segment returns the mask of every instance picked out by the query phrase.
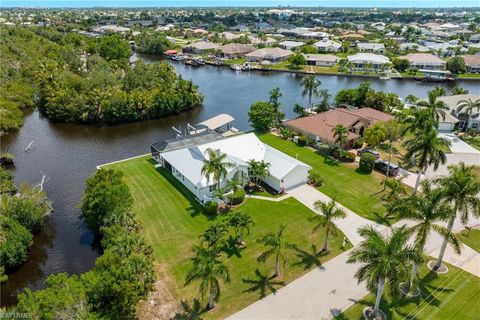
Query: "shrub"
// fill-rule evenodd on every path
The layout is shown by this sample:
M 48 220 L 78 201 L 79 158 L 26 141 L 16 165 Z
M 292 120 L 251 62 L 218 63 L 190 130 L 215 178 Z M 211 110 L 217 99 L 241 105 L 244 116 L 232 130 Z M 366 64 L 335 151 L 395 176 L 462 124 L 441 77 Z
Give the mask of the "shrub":
M 300 146 L 306 146 L 308 141 L 307 137 L 303 136 L 299 136 L 297 139 L 297 144 Z
M 322 143 L 316 143 L 314 147 L 318 152 L 320 154 L 327 157 L 331 155 L 331 152 L 332 150 L 330 146 L 326 144 Z
M 209 201 L 204 204 L 205 209 L 206 213 L 209 215 L 213 215 L 217 214 L 218 208 L 218 203 L 214 201 Z
M 231 197 L 231 204 L 233 205 L 237 205 L 243 202 L 245 197 L 245 190 L 241 189 L 240 189 L 234 193 Z
M 309 184 L 316 187 L 324 185 L 323 184 L 323 178 L 318 173 L 311 170 L 309 171 L 308 182 Z
M 362 138 L 358 138 L 360 139 L 355 140 L 353 144 L 353 147 L 357 149 L 361 148 L 363 147 L 364 139 Z
M 354 162 L 356 157 L 355 153 L 351 152 L 345 151 L 342 150 L 340 153 L 340 160 L 346 162 Z
M 360 171 L 364 173 L 370 174 L 373 171 L 375 163 L 376 160 L 374 155 L 370 153 L 363 153 L 360 159 L 359 168 Z

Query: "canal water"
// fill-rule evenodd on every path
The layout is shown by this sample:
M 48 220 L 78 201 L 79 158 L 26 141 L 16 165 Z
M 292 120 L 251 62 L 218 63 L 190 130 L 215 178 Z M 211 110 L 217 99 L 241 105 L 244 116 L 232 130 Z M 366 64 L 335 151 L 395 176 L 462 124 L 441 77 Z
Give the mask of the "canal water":
M 236 119 L 234 126 L 241 130 L 249 129 L 247 112 L 252 102 L 268 99 L 268 91 L 279 86 L 283 95 L 281 99 L 287 117 L 293 117 L 292 107 L 296 103 L 307 103 L 301 97 L 301 75 L 286 73 L 235 72 L 229 69 L 211 66 L 193 67 L 171 62 L 183 78 L 193 80 L 205 97 L 203 107 L 189 112 L 156 120 L 111 126 L 64 124 L 53 124 L 36 111 L 26 115 L 23 127 L 18 131 L 1 137 L 1 151 L 15 153 L 15 183 L 27 182 L 32 184 L 40 181 L 42 173 L 49 177 L 44 188 L 53 202 L 54 212 L 47 220 L 45 227 L 35 237 L 28 261 L 17 270 L 1 288 L 1 306 L 14 304 L 16 294 L 26 287 L 34 289 L 41 288 L 46 277 L 51 274 L 61 272 L 80 274 L 92 268 L 98 253 L 92 246 L 93 236 L 81 221 L 79 207 L 86 179 L 93 174 L 97 165 L 149 152 L 151 142 L 173 137 L 172 126 L 184 128 L 187 123 L 194 124 L 220 113 L 228 113 Z M 423 98 L 433 84 L 409 80 L 389 80 L 370 79 L 373 89 L 396 93 L 403 98 L 410 94 Z M 327 88 L 333 96 L 339 89 L 356 87 L 366 78 L 337 76 L 318 76 L 322 89 Z M 479 82 L 461 81 L 455 83 L 473 92 L 480 93 Z M 454 83 L 441 83 L 448 90 L 453 87 Z M 33 141 L 32 147 L 27 153 L 24 149 Z M 143 56 L 148 63 L 157 59 Z

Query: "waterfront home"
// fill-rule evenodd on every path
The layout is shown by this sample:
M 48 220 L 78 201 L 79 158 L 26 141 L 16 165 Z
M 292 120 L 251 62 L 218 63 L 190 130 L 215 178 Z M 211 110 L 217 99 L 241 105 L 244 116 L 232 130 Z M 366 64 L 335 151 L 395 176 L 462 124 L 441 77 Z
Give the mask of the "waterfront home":
M 200 41 L 188 45 L 183 48 L 183 52 L 186 53 L 200 54 L 211 53 L 215 51 L 219 48 L 219 45 L 212 42 L 206 41 Z
M 444 70 L 445 68 L 446 62 L 438 57 L 430 53 L 411 53 L 404 56 L 400 56 L 399 58 L 408 60 L 410 62 L 410 66 L 414 68 L 428 70 Z
M 249 168 L 248 161 L 252 160 L 259 161 L 264 161 L 270 164 L 269 169 L 269 175 L 262 181 L 278 192 L 306 183 L 308 179 L 308 173 L 311 167 L 261 142 L 254 133 L 243 133 L 226 137 L 219 134 L 215 131 L 205 131 L 197 134 L 184 136 L 159 144 L 152 144 L 152 155 L 155 160 L 168 171 L 189 190 L 193 193 L 198 200 L 203 203 L 212 199 L 217 186 L 213 177 L 205 177 L 202 173 L 203 162 L 208 159 L 208 149 L 217 150 L 227 155 L 225 162 L 230 164 L 225 177 L 221 177 L 220 188 L 225 188 L 229 180 L 237 179 L 246 183 L 249 176 Z
M 246 54 L 251 52 L 255 50 L 255 48 L 254 47 L 238 43 L 232 43 L 222 46 L 219 48 L 221 56 L 226 58 L 233 59 L 242 57 Z
M 359 53 L 354 55 L 348 56 L 348 60 L 353 64 L 355 69 L 371 69 L 376 70 L 381 69 L 390 64 L 391 62 L 389 58 L 385 56 L 371 53 Z
M 286 40 L 288 41 L 283 41 L 279 43 L 280 48 L 287 50 L 290 50 L 301 47 L 301 46 L 305 45 L 305 43 L 296 41 L 290 41 Z
M 256 62 L 260 62 L 267 61 L 272 63 L 281 62 L 287 60 L 293 53 L 292 51 L 279 48 L 262 48 L 249 53 L 245 55 L 248 61 Z
M 480 98 L 480 94 L 464 94 L 462 95 L 441 96 L 436 99 L 443 102 L 449 109 L 451 113 L 447 113 L 449 121 L 446 119 L 445 124 L 440 123 L 439 130 L 444 131 L 452 131 L 454 128 L 454 124 L 452 127 L 451 122 L 458 123 L 458 129 L 464 130 L 468 127 L 477 131 L 480 131 L 480 117 L 477 112 L 472 117 L 468 125 L 468 115 L 463 112 L 459 113 L 457 111 L 459 105 L 464 101 L 473 100 L 471 101 L 476 101 Z
M 314 44 L 314 45 L 319 52 L 338 52 L 342 46 L 341 43 L 331 40 L 327 38 L 325 38 L 315 43 Z
M 391 120 L 393 116 L 371 108 L 364 108 L 351 110 L 344 108 L 337 108 L 337 109 L 326 111 L 313 115 L 284 122 L 284 125 L 293 130 L 301 133 L 316 141 L 320 141 L 329 144 L 335 144 L 335 139 L 333 131 L 336 125 L 342 125 L 346 127 L 348 131 L 346 146 L 351 147 L 354 141 L 362 136 L 365 129 L 375 123 Z
M 328 67 L 334 66 L 337 62 L 338 61 L 338 57 L 334 55 L 326 54 L 304 54 L 305 59 L 307 63 L 307 65 L 319 66 Z
M 429 52 L 430 50 L 430 49 L 417 43 L 411 42 L 407 42 L 405 43 L 401 43 L 400 46 L 400 50 L 405 51 L 415 51 L 423 53 Z
M 363 43 L 361 42 L 357 44 L 357 47 L 360 52 L 383 53 L 385 52 L 385 47 L 383 43 Z
M 476 54 L 478 55 L 468 55 L 462 56 L 465 62 L 465 67 L 466 65 L 467 72 L 472 73 L 480 73 L 480 55 Z

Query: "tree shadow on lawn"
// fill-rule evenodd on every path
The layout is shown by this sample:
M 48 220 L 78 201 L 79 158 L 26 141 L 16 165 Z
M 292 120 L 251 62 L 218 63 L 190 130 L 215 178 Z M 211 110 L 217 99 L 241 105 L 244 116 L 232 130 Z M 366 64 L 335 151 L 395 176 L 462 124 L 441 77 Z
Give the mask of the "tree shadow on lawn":
M 292 265 L 295 266 L 303 266 L 304 270 L 311 269 L 309 268 L 316 267 L 320 269 L 324 269 L 321 262 L 320 257 L 325 255 L 327 253 L 325 253 L 321 251 L 319 252 L 317 248 L 313 243 L 311 246 L 311 250 L 303 250 L 299 248 L 295 248 L 295 255 L 300 260 L 296 262 Z
M 191 217 L 195 217 L 200 214 L 203 214 L 209 220 L 215 220 L 217 216 L 215 215 L 207 215 L 202 205 L 195 199 L 194 195 L 169 172 L 165 168 L 161 167 L 157 167 L 156 170 L 158 172 L 179 192 L 189 201 L 190 205 L 187 209 L 191 216 Z
M 264 298 L 267 294 L 278 292 L 276 287 L 282 287 L 287 284 L 283 281 L 275 281 L 275 277 L 265 275 L 260 272 L 258 268 L 255 271 L 255 278 L 250 279 L 242 278 L 242 282 L 252 286 L 242 292 L 259 292 L 260 298 Z
M 201 315 L 207 311 L 208 311 L 206 306 L 202 307 L 200 302 L 199 299 L 194 299 L 191 305 L 189 305 L 187 301 L 183 300 L 181 301 L 181 305 L 182 311 L 177 312 L 171 319 L 174 320 L 202 320 Z
M 244 248 L 238 246 L 237 243 L 236 239 L 230 236 L 225 242 L 225 243 L 221 250 L 222 251 L 227 254 L 228 258 L 229 258 L 234 255 L 235 256 L 239 258 L 243 257 L 242 256 L 241 252 Z

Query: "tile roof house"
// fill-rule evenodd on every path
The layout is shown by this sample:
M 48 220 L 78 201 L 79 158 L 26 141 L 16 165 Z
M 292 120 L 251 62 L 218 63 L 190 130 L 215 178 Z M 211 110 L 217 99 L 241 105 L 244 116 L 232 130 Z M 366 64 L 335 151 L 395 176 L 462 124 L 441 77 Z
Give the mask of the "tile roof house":
M 295 41 L 290 41 L 286 40 L 288 41 L 283 41 L 279 43 L 279 45 L 282 49 L 289 50 L 291 50 L 302 46 L 306 43 Z
M 254 47 L 238 43 L 232 43 L 221 46 L 219 49 L 223 57 L 232 58 L 237 58 L 242 57 L 246 54 L 251 52 L 255 50 L 255 48 Z
M 325 38 L 313 44 L 316 47 L 319 52 L 337 52 L 342 46 L 340 43 L 329 39 Z
M 364 69 L 370 64 L 372 69 L 378 69 L 382 67 L 387 64 L 390 64 L 391 62 L 389 58 L 385 56 L 371 53 L 360 53 L 346 57 L 357 69 Z
M 385 51 L 385 47 L 383 43 L 358 43 L 357 46 L 359 51 L 362 52 L 382 53 L 386 52 Z
M 295 119 L 284 122 L 286 126 L 293 130 L 308 136 L 315 140 L 330 144 L 334 143 L 335 139 L 332 131 L 335 126 L 340 124 L 344 126 L 348 129 L 348 137 L 347 146 L 351 146 L 354 141 L 363 135 L 364 129 L 375 123 L 391 120 L 393 116 L 371 108 L 364 108 L 352 110 L 341 108 L 336 109 L 323 112 L 314 115 Z
M 462 56 L 465 62 L 465 65 L 469 73 L 480 73 L 480 55 L 476 54 L 478 55 L 468 55 Z
M 463 129 L 467 126 L 475 130 L 480 131 L 480 115 L 478 112 L 473 114 L 470 120 L 470 123 L 468 124 L 468 115 L 463 112 L 459 114 L 457 111 L 458 106 L 464 101 L 470 100 L 475 101 L 480 100 L 480 94 L 464 94 L 460 95 L 440 96 L 436 100 L 444 102 L 449 109 L 450 113 L 446 118 L 445 123 L 451 122 L 458 123 L 458 128 Z M 447 130 L 440 122 L 439 129 L 445 131 L 450 131 L 454 129 L 451 125 Z
M 446 62 L 438 57 L 430 53 L 411 53 L 404 56 L 400 56 L 399 58 L 405 59 L 409 61 L 411 66 L 418 69 L 431 70 L 444 70 L 445 68 Z
M 260 62 L 264 61 L 275 62 L 279 62 L 287 60 L 293 53 L 292 51 L 279 48 L 262 48 L 249 53 L 245 55 L 248 61 Z
M 206 41 L 200 41 L 191 44 L 183 48 L 183 52 L 189 53 L 200 54 L 216 51 L 219 47 L 219 45 L 212 42 Z
M 328 67 L 336 64 L 338 60 L 338 57 L 334 55 L 328 54 L 304 54 L 305 60 L 306 58 L 307 65 L 324 66 Z

